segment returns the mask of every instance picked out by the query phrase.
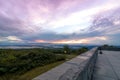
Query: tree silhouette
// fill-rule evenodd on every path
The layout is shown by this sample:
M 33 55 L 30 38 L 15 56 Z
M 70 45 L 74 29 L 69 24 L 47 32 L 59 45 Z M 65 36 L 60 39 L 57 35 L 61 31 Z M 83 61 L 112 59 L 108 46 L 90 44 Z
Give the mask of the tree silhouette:
M 63 50 L 64 48 L 64 53 L 66 54 L 70 54 L 70 49 L 68 45 L 64 45 Z

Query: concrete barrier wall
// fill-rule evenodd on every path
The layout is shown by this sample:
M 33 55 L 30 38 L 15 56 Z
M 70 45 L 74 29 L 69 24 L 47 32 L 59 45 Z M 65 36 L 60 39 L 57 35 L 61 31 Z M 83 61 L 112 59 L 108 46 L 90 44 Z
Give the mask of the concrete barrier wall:
M 91 80 L 94 66 L 96 61 L 97 55 L 97 48 L 94 48 L 90 50 L 91 51 L 85 52 L 85 53 L 78 56 L 69 61 L 66 62 L 52 69 L 45 73 L 44 73 L 41 75 L 33 79 L 34 80 Z

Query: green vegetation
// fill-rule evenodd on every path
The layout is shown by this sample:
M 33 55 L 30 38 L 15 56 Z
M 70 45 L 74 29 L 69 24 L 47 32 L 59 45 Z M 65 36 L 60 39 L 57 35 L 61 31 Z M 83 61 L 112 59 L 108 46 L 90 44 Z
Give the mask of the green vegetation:
M 120 48 L 117 46 L 105 44 L 99 47 L 104 48 Z
M 116 51 L 120 51 L 120 47 L 118 46 L 111 45 L 105 44 L 101 46 L 97 49 L 107 50 Z
M 64 49 L 63 47 L 64 51 L 65 54 L 70 54 L 70 49 L 68 45 L 64 45 Z
M 62 64 L 64 61 L 58 61 L 60 62 L 56 62 L 52 63 L 42 66 L 37 67 L 32 69 L 28 71 L 23 74 L 17 74 L 15 73 L 7 74 L 0 76 L 0 80 L 9 80 L 7 79 L 12 80 L 31 80 L 35 77 L 53 68 L 58 65 Z
M 88 50 L 87 49 L 87 48 L 74 49 L 70 49 L 67 45 L 67 48 L 63 47 L 65 48 L 43 49 L 44 48 L 29 49 L 0 49 L 0 80 L 30 80 L 40 74 L 47 71 L 52 68 L 64 62 L 65 61 L 70 59 Z M 64 50 L 68 51 L 67 54 L 63 52 L 66 51 Z

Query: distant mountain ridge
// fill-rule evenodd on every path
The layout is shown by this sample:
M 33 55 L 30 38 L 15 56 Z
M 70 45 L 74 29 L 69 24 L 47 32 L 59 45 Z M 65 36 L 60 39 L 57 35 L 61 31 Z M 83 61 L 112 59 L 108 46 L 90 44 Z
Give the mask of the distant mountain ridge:
M 33 43 L 29 44 L 18 44 L 4 45 L 0 45 L 0 48 L 14 48 L 14 49 L 18 48 L 16 49 L 21 48 L 63 48 L 64 45 L 68 45 L 71 49 L 72 48 L 76 49 L 82 47 L 87 47 L 88 49 L 92 49 L 91 48 L 99 46 L 100 45 L 93 45 L 79 44 L 58 44 L 44 43 L 38 43 L 40 44 L 36 43 Z

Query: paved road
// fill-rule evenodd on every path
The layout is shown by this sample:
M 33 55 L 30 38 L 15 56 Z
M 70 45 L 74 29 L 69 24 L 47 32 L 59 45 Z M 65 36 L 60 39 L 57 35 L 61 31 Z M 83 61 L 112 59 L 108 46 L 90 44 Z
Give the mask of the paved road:
M 98 57 L 94 72 L 94 80 L 120 80 L 120 51 L 103 51 L 103 54 L 98 54 Z

